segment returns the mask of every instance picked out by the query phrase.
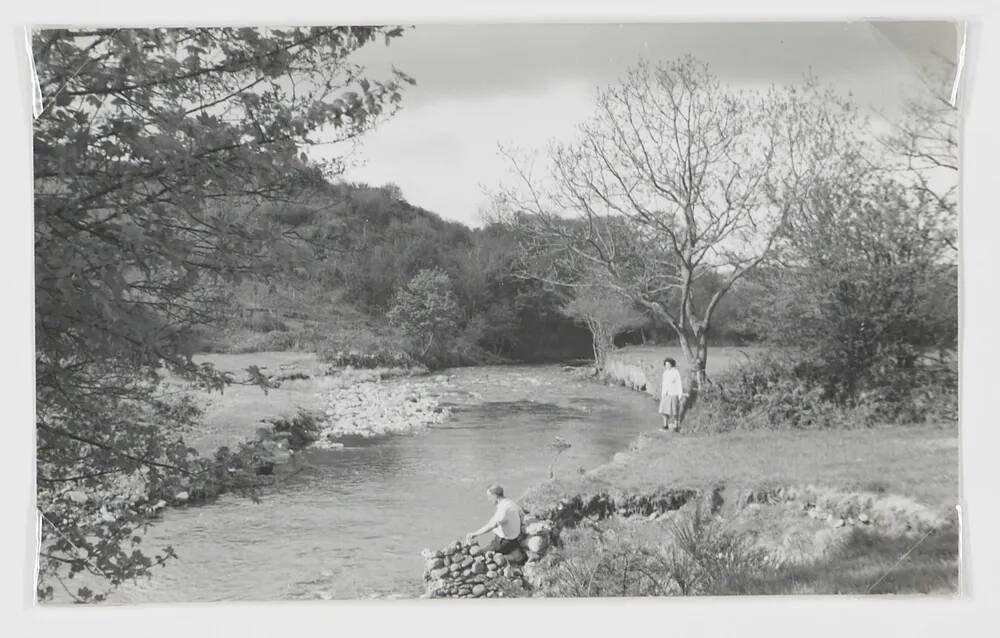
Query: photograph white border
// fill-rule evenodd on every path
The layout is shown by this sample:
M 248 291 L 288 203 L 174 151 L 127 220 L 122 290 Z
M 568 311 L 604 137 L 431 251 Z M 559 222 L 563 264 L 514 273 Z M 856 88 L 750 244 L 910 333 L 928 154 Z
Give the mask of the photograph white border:
M 2 49 L 6 52 L 4 116 L 4 202 L 8 204 L 0 253 L 4 297 L 2 367 L 5 404 L 3 482 L 8 514 L 3 531 L 3 625 L 8 636 L 140 636 L 459 635 L 620 635 L 624 632 L 682 635 L 841 636 L 848 635 L 992 635 L 1000 589 L 1000 534 L 995 493 L 1000 442 L 990 367 L 998 359 L 996 274 L 1000 274 L 996 205 L 997 131 L 1000 23 L 996 4 L 987 0 L 918 1 L 848 0 L 809 6 L 789 0 L 746 3 L 708 0 L 682 4 L 647 1 L 415 2 L 368 0 L 362 3 L 245 0 L 241 3 L 101 1 L 50 0 L 10 5 Z M 477 22 L 763 21 L 842 20 L 848 18 L 964 19 L 969 24 L 963 114 L 961 301 L 962 413 L 961 435 L 963 542 L 962 594 L 955 597 L 778 597 L 483 601 L 370 601 L 173 604 L 42 608 L 34 604 L 32 580 L 35 533 L 33 498 L 33 309 L 31 183 L 31 98 L 24 29 L 28 25 L 106 24 L 111 25 L 281 24 Z

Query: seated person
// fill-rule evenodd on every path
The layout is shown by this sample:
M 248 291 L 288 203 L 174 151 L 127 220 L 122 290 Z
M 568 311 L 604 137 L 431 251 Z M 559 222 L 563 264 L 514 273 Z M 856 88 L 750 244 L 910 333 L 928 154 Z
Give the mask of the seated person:
M 494 535 L 486 549 L 506 554 L 519 548 L 518 540 L 521 530 L 521 516 L 520 511 L 516 503 L 510 499 L 505 497 L 503 488 L 499 485 L 493 484 L 487 490 L 487 496 L 496 506 L 496 510 L 492 518 L 480 528 L 466 535 L 466 539 L 469 543 L 475 537 L 492 530 Z

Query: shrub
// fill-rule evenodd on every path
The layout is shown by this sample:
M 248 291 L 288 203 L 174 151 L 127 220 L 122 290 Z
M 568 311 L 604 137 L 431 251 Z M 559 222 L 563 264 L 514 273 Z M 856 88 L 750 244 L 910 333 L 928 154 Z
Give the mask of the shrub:
M 673 524 L 672 537 L 677 550 L 671 552 L 668 563 L 668 573 L 682 594 L 753 594 L 755 584 L 761 577 L 777 568 L 776 560 L 763 549 L 755 546 L 751 540 L 725 529 L 720 521 L 704 514 L 700 507 L 696 507 L 691 515 Z
M 688 427 L 698 430 L 726 431 L 734 429 L 864 427 L 876 424 L 907 424 L 953 421 L 957 419 L 958 375 L 954 365 L 925 365 L 897 370 L 878 384 L 871 383 L 856 395 L 844 395 L 828 384 L 824 373 L 817 371 L 816 363 L 801 360 L 790 354 L 772 354 L 736 365 L 717 378 L 700 394 L 697 409 L 690 415 Z
M 363 369 L 409 367 L 413 367 L 416 363 L 407 352 L 392 352 L 383 350 L 374 352 L 345 352 L 340 350 L 332 351 L 327 350 L 320 353 L 321 360 L 335 367 L 350 367 Z
M 273 433 L 283 434 L 287 433 L 287 442 L 290 450 L 300 450 L 318 440 L 321 428 L 316 419 L 307 412 L 300 410 L 298 414 L 290 420 L 283 418 L 277 418 L 269 421 L 272 425 Z
M 410 281 L 396 291 L 387 315 L 390 323 L 401 328 L 410 338 L 413 345 L 413 354 L 420 361 L 432 360 L 446 350 L 447 341 L 458 331 L 461 310 L 455 297 L 452 283 L 447 273 L 438 269 L 420 270 Z
M 543 570 L 538 584 L 543 595 L 576 597 L 607 596 L 705 595 L 753 593 L 758 581 L 777 569 L 777 563 L 766 550 L 755 546 L 750 540 L 727 530 L 719 520 L 702 513 L 700 507 L 696 507 L 676 523 L 665 536 L 641 536 L 633 530 L 615 527 L 567 530 L 563 536 L 563 547 L 553 551 L 543 559 Z
M 679 593 L 672 590 L 659 548 L 645 546 L 629 535 L 615 531 L 573 530 L 566 535 L 564 548 L 550 552 L 542 562 L 543 571 L 538 583 L 539 591 L 543 596 L 571 597 L 649 596 Z

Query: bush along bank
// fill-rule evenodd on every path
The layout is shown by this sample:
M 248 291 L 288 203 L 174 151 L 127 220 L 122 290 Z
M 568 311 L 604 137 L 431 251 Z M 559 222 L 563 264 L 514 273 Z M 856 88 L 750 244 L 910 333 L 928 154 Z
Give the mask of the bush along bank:
M 234 446 L 221 447 L 203 461 L 202 470 L 144 498 L 155 513 L 168 506 L 201 504 L 225 492 L 233 491 L 255 495 L 279 479 L 302 469 L 295 461 L 296 453 L 309 448 L 334 449 L 343 447 L 345 441 L 397 434 L 410 434 L 449 418 L 451 410 L 440 405 L 440 394 L 451 386 L 447 375 L 425 376 L 427 371 L 419 368 L 386 368 L 356 369 L 348 367 L 344 369 L 329 369 L 325 375 L 312 376 L 295 372 L 274 379 L 275 387 L 298 384 L 312 392 L 314 388 L 324 400 L 326 407 L 320 411 L 299 410 L 295 416 L 264 419 L 253 437 Z
M 832 375 L 822 362 L 796 352 L 759 352 L 752 357 L 741 351 L 741 356 L 719 373 L 712 375 L 708 384 L 700 390 L 692 412 L 686 419 L 686 427 L 696 431 L 720 431 L 766 429 L 809 429 L 867 427 L 876 425 L 955 424 L 958 418 L 958 367 L 954 353 L 913 355 L 918 363 L 890 374 L 882 372 L 852 382 L 852 374 Z M 608 354 L 604 367 L 596 376 L 605 383 L 620 385 L 659 398 L 663 354 L 654 351 L 634 352 L 626 348 Z

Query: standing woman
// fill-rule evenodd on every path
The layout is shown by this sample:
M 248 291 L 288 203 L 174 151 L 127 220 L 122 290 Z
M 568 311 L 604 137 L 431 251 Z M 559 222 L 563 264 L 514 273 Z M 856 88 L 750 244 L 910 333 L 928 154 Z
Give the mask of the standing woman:
M 663 429 L 678 430 L 684 393 L 681 375 L 676 366 L 676 361 L 671 358 L 666 358 L 663 363 L 664 369 L 661 386 L 661 399 L 658 412 L 663 416 Z

